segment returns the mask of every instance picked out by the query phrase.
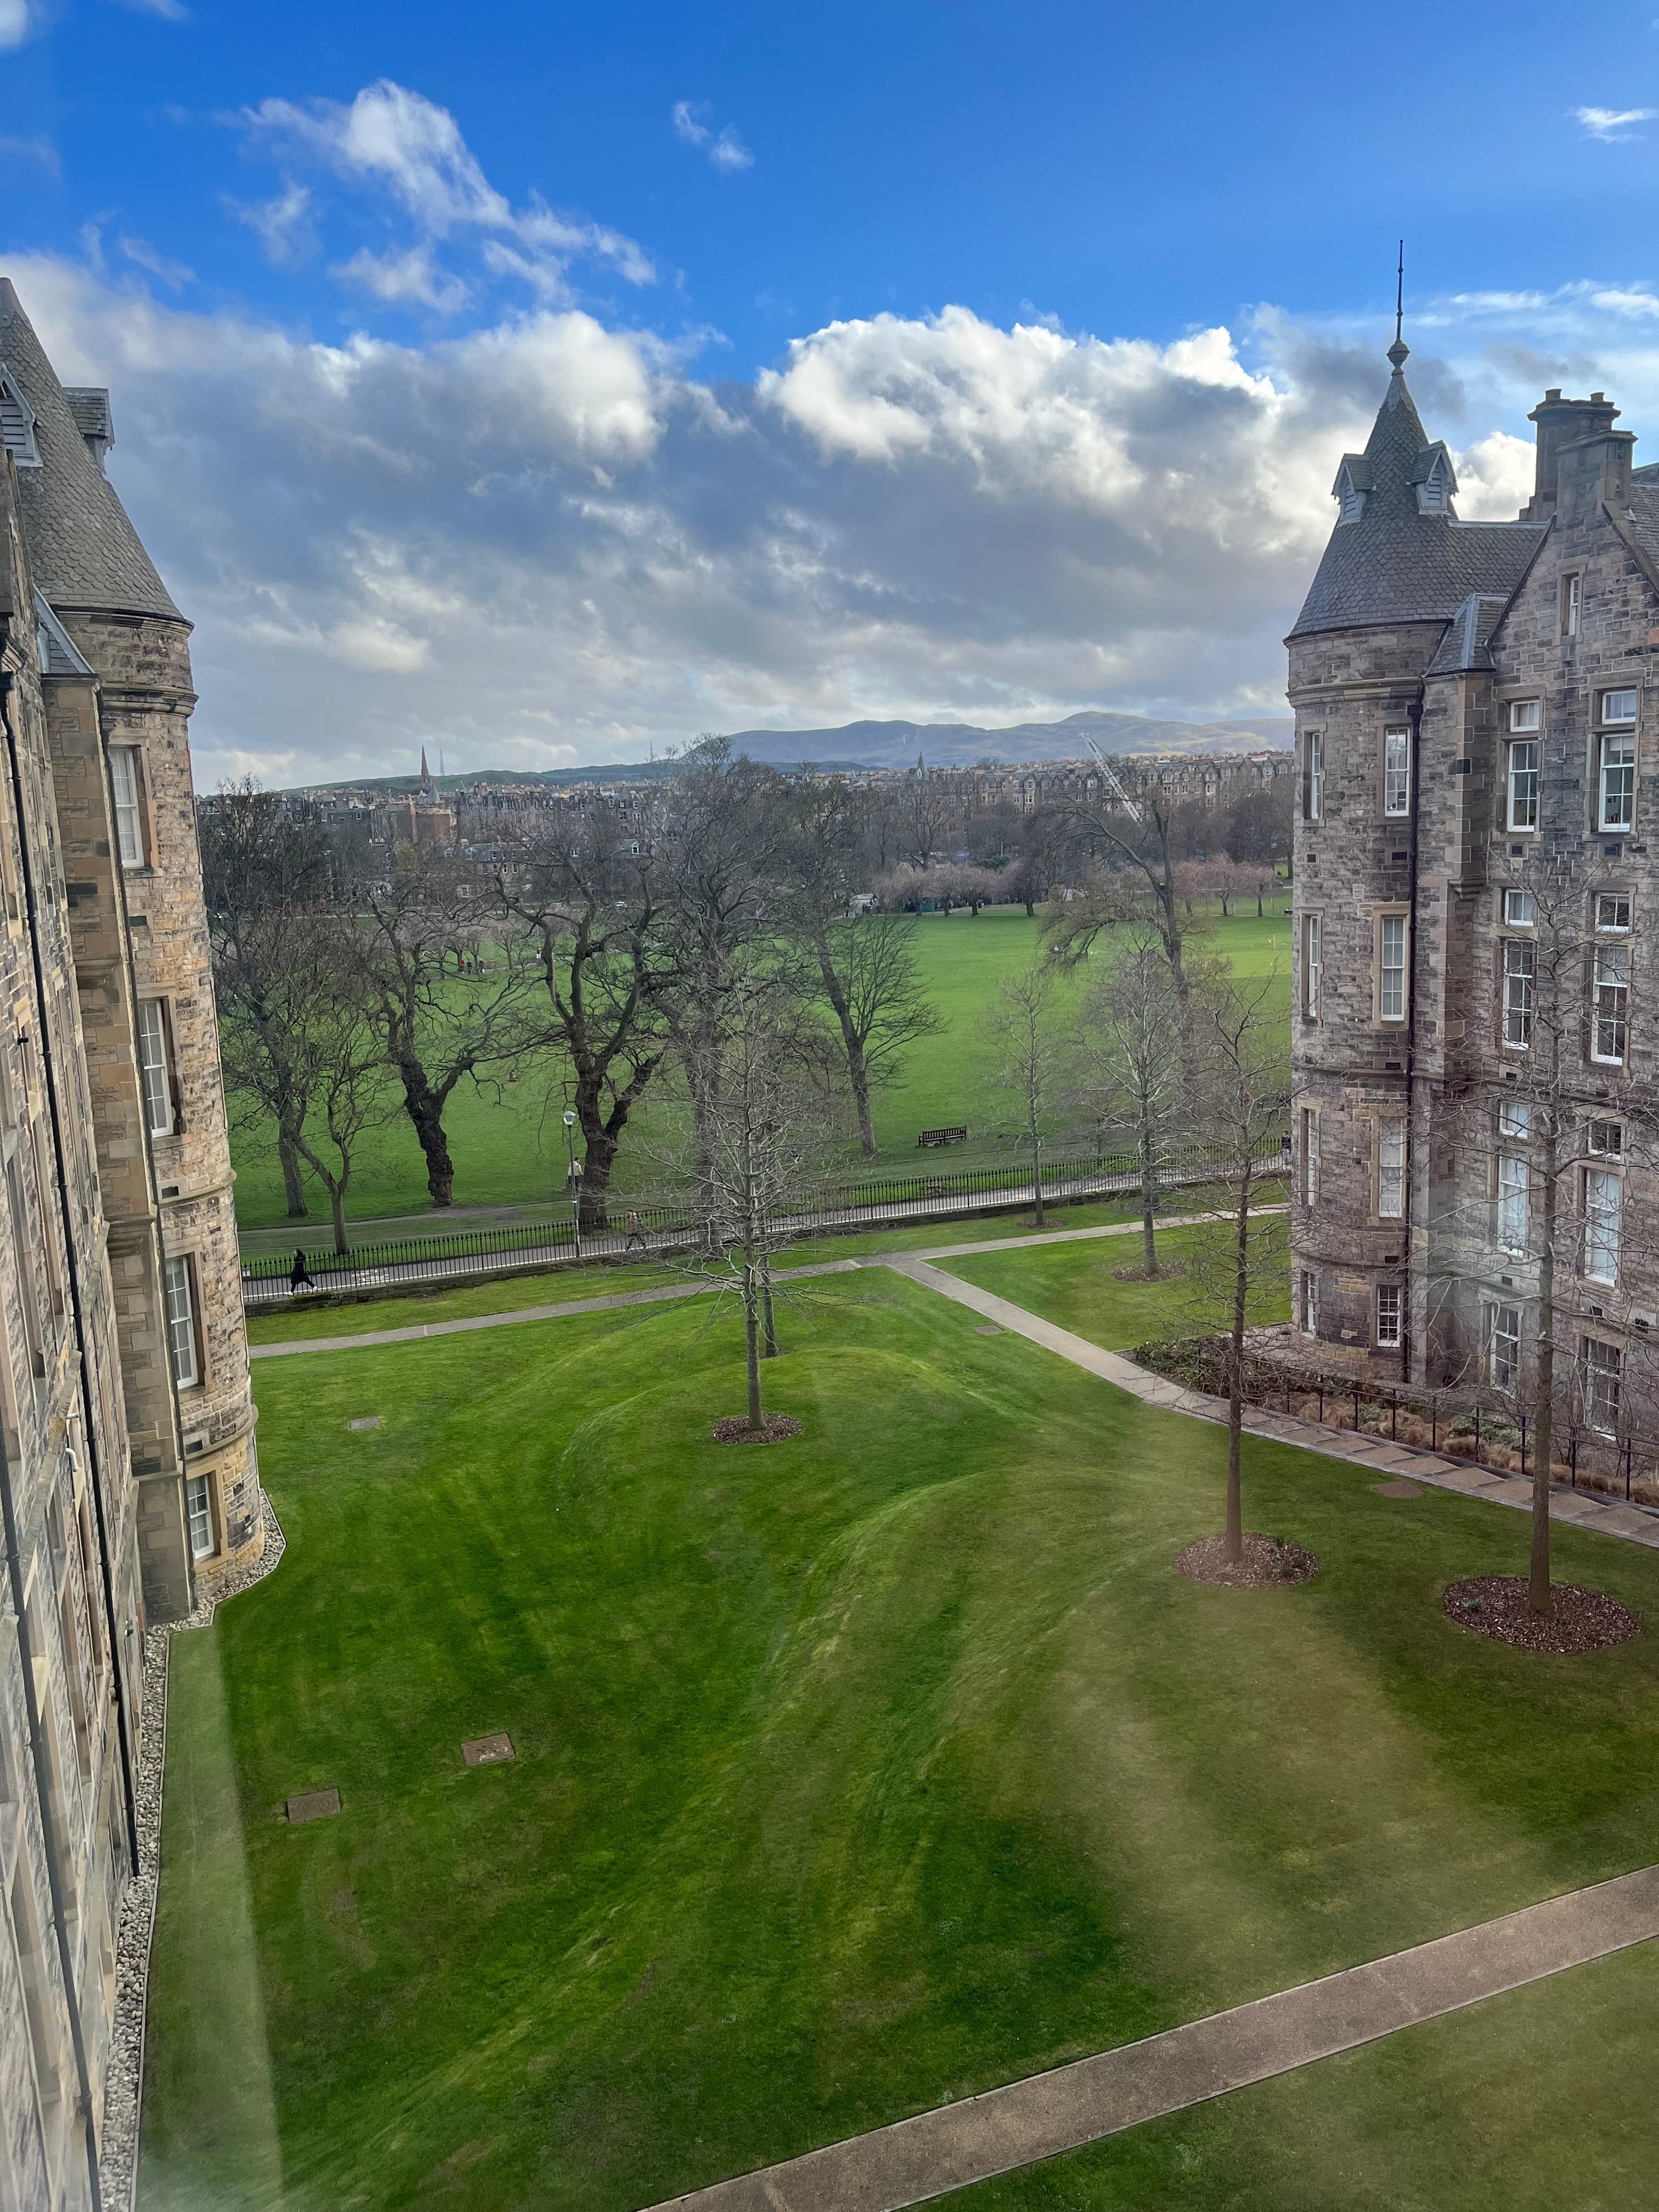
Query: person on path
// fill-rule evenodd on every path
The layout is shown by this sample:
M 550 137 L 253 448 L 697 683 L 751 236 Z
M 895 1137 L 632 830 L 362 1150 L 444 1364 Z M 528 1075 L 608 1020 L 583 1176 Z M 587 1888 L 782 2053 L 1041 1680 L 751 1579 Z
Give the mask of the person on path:
M 296 1248 L 290 1274 L 290 1292 L 296 1292 L 302 1287 L 316 1288 L 317 1285 L 307 1267 L 306 1255 L 302 1249 Z
M 636 1246 L 643 1251 L 646 1248 L 646 1243 L 639 1215 L 635 1210 L 629 1210 L 626 1216 L 626 1232 L 624 1252 L 633 1249 Z

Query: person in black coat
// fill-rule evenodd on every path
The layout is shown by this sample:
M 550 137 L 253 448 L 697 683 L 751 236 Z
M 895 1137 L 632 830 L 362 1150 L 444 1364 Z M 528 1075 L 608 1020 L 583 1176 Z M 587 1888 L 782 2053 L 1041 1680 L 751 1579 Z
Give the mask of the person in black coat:
M 296 1247 L 290 1274 L 290 1291 L 296 1292 L 302 1287 L 318 1287 L 309 1272 L 304 1250 Z

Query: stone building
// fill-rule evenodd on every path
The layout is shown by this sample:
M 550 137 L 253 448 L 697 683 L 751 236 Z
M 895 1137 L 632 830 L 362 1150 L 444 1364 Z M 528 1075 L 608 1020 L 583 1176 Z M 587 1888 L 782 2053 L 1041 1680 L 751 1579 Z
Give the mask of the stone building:
M 1559 1417 L 1592 1442 L 1657 1427 L 1648 1342 L 1659 1325 L 1659 1249 L 1652 1237 L 1657 1027 L 1643 929 L 1659 907 L 1659 871 L 1647 840 L 1659 811 L 1659 468 L 1632 468 L 1632 440 L 1606 398 L 1547 392 L 1536 410 L 1536 489 L 1515 522 L 1460 521 L 1450 453 L 1425 434 L 1404 380 L 1407 349 L 1396 339 L 1390 381 L 1365 452 L 1340 458 L 1336 526 L 1287 646 L 1297 736 L 1293 1041 L 1295 1325 L 1310 1355 L 1419 1382 L 1473 1384 L 1526 1399 L 1547 1323 Z
M 59 2208 L 94 2203 L 114 1992 L 114 1927 L 140 1846 L 134 1810 L 144 1627 L 189 1611 L 202 1584 L 256 1554 L 264 1536 L 186 732 L 191 706 L 188 632 L 103 472 L 112 435 L 108 393 L 60 385 L 9 283 L 0 278 L 0 1490 L 6 1558 L 0 1662 L 0 2204 Z

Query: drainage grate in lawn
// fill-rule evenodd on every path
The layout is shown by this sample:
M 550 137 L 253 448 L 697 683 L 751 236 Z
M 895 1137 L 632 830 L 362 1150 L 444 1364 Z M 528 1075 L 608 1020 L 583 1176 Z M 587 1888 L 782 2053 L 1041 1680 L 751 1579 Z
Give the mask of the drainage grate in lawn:
M 286 1802 L 286 1817 L 292 1826 L 338 1814 L 342 1808 L 340 1794 L 337 1787 L 292 1796 Z
M 346 1425 L 348 1430 L 356 1431 L 379 1430 L 381 1425 L 381 1418 L 378 1416 L 369 1416 L 350 1419 Z
M 988 1335 L 998 1334 L 1005 1333 L 998 1325 L 987 1324 L 975 1326 L 975 1333 Z
M 512 1759 L 515 1755 L 510 1735 L 502 1732 L 464 1742 L 461 1747 L 464 1759 L 469 1768 Z

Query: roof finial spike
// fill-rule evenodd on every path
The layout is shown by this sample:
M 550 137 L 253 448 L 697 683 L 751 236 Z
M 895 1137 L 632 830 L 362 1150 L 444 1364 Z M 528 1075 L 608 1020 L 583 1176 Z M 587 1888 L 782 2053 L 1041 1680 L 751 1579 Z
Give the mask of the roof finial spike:
M 1397 375 L 1402 368 L 1405 360 L 1409 357 L 1409 349 L 1404 343 L 1401 333 L 1403 320 L 1403 238 L 1400 241 L 1397 267 L 1396 321 L 1395 338 L 1387 355 Z

